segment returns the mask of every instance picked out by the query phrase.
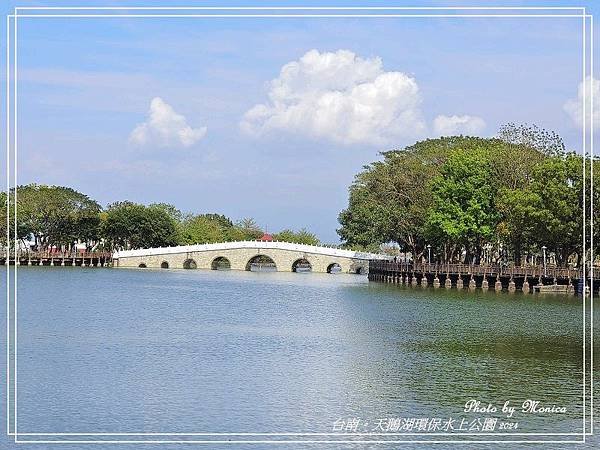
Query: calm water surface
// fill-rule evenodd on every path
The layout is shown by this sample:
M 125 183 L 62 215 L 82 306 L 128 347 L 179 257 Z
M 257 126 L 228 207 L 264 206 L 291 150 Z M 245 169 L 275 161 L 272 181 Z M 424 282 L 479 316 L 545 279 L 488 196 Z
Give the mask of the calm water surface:
M 513 419 L 520 432 L 582 432 L 582 304 L 576 297 L 534 296 L 408 288 L 370 283 L 363 276 L 205 271 L 35 267 L 18 269 L 18 428 L 20 432 L 332 432 L 338 420 L 360 419 L 358 432 L 371 432 L 382 419 L 397 418 L 502 418 L 503 414 L 463 413 L 464 404 L 472 398 L 501 407 L 506 400 L 518 408 Z M 564 414 L 523 414 L 518 410 L 526 398 L 567 408 Z

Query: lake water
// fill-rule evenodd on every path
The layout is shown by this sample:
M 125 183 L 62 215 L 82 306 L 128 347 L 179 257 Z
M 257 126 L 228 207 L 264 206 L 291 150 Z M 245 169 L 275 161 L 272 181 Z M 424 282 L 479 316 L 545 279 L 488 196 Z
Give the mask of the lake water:
M 409 419 L 456 419 L 454 432 L 461 422 L 494 417 L 519 426 L 511 432 L 582 432 L 582 302 L 578 297 L 486 293 L 400 287 L 368 282 L 365 276 L 300 273 L 257 273 L 228 271 L 18 267 L 18 431 L 25 433 L 159 432 L 186 433 L 334 433 L 357 422 L 356 432 L 381 432 Z M 472 399 L 501 408 L 505 401 L 518 408 L 510 421 L 503 413 L 463 412 L 464 404 Z M 567 409 L 562 413 L 521 413 L 521 404 L 528 399 Z M 281 439 L 336 439 L 323 435 L 286 436 Z M 196 435 L 179 439 L 224 439 L 228 437 Z M 21 439 L 66 439 L 62 437 L 25 435 Z M 274 437 L 239 435 L 229 439 L 270 439 Z M 363 439 L 404 439 L 384 434 Z M 72 440 L 93 439 L 85 436 L 66 436 Z M 126 436 L 121 439 L 148 439 L 142 436 Z M 372 448 L 366 444 L 352 444 L 354 448 Z M 215 443 L 207 448 L 232 447 Z M 154 439 L 178 439 L 170 435 Z M 405 439 L 422 439 L 419 434 Z M 116 444 L 101 447 L 123 448 Z

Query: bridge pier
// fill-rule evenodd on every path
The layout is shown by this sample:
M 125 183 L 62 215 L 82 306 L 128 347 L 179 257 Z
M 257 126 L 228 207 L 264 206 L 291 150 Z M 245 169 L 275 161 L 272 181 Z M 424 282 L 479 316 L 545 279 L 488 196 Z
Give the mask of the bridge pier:
M 482 281 L 481 287 L 483 291 L 488 291 L 489 289 L 489 283 L 486 276 L 484 274 L 484 277 Z
M 509 281 L 508 290 L 509 292 L 514 293 L 516 290 L 516 286 L 515 282 L 512 277 L 511 277 Z
M 530 293 L 530 286 L 526 275 L 523 282 L 522 289 L 523 293 L 528 294 Z
M 569 277 L 568 282 L 567 293 L 570 294 L 574 294 L 575 289 L 570 278 Z
M 446 274 L 446 278 L 444 283 L 444 287 L 447 289 L 450 289 L 452 286 L 452 281 L 449 274 Z
M 456 283 L 456 288 L 459 289 L 464 289 L 464 282 L 462 277 L 459 273 Z
M 499 276 L 497 276 L 495 284 L 495 291 L 498 292 L 502 290 L 502 284 Z
M 476 283 L 475 279 L 471 274 L 471 277 L 469 281 L 468 288 L 469 290 L 474 291 L 476 288 Z

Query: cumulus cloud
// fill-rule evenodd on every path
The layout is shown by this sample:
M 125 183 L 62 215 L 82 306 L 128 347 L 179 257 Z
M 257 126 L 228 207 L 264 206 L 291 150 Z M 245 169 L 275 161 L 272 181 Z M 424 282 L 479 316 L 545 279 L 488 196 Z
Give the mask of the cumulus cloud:
M 585 89 L 586 111 L 586 127 L 589 127 L 591 116 L 592 96 L 593 98 L 593 105 L 594 115 L 593 128 L 596 129 L 600 128 L 600 80 L 588 76 L 585 81 L 585 87 L 583 82 L 579 82 L 577 98 L 568 100 L 563 107 L 578 128 L 583 128 L 583 117 L 584 91 Z
M 142 146 L 170 147 L 174 146 L 189 147 L 204 137 L 207 131 L 207 127 L 193 128 L 188 125 L 186 118 L 183 115 L 176 113 L 172 107 L 159 97 L 154 97 L 151 102 L 147 121 L 137 125 L 131 133 L 129 139 L 132 144 Z
M 457 115 L 448 116 L 444 115 L 438 115 L 434 120 L 433 124 L 434 130 L 437 135 L 447 136 L 460 134 L 467 135 L 476 135 L 480 133 L 485 129 L 486 123 L 482 118 L 474 116 L 466 115 L 459 116 Z
M 384 71 L 381 58 L 362 58 L 350 51 L 322 52 L 310 50 L 298 60 L 287 63 L 282 67 L 278 77 L 269 83 L 268 101 L 256 105 L 245 113 L 240 124 L 241 129 L 250 135 L 259 136 L 278 130 L 319 138 L 326 138 L 341 144 L 387 144 L 399 138 L 422 137 L 427 129 L 420 110 L 421 96 L 415 79 L 401 72 Z

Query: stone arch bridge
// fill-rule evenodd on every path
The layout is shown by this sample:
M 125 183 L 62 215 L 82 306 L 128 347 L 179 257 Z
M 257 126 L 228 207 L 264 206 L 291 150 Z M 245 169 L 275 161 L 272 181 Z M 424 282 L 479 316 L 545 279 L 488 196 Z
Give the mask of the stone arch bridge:
M 368 273 L 369 260 L 379 259 L 386 260 L 390 258 L 383 255 L 345 250 L 329 247 L 280 242 L 256 241 L 231 242 L 119 251 L 113 254 L 113 267 L 132 268 L 193 269 L 211 269 L 228 268 L 234 270 L 254 270 L 253 267 L 263 267 L 282 272 L 290 272 L 304 270 L 321 273 L 336 271 L 347 273 Z

